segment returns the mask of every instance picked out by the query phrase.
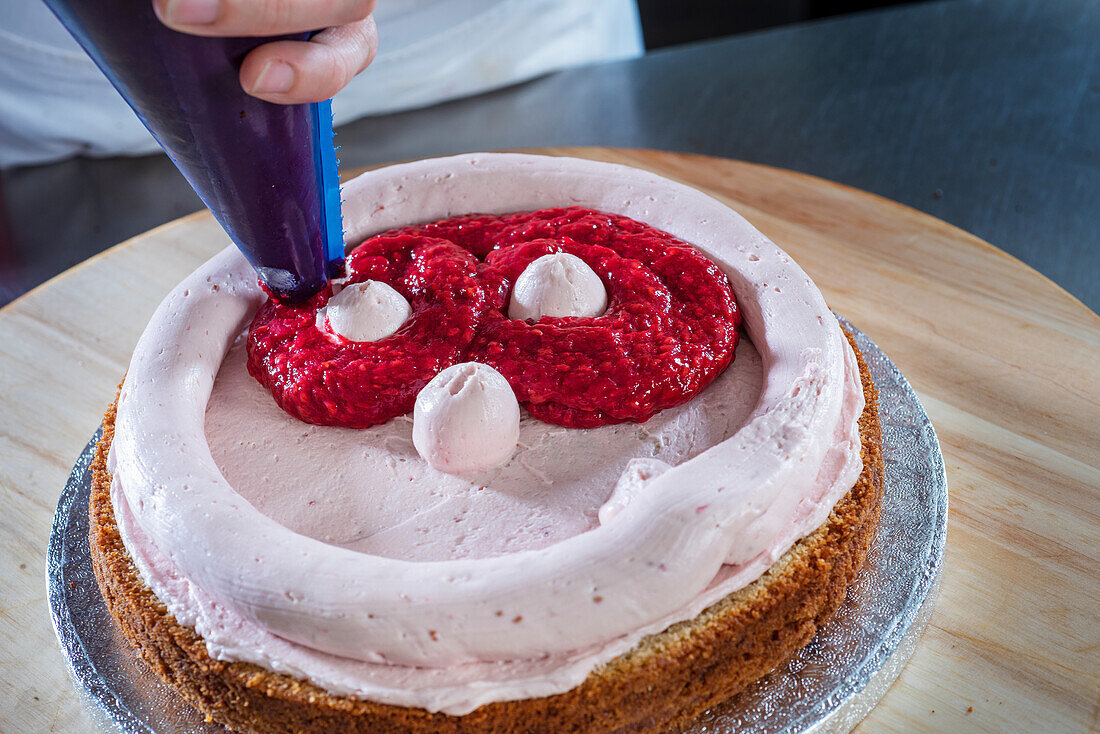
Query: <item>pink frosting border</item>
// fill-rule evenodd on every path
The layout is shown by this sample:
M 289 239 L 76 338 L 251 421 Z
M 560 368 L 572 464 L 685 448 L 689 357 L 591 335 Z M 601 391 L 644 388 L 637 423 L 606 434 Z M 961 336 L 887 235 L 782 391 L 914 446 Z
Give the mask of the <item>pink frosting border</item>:
M 720 575 L 727 577 L 717 598 L 754 580 L 798 539 L 819 526 L 860 473 L 858 421 L 863 399 L 850 348 L 818 290 L 790 258 L 727 206 L 697 191 L 636 169 L 584 160 L 501 154 L 474 154 L 394 166 L 365 174 L 345 186 L 345 221 L 349 242 L 403 224 L 437 219 L 469 211 L 503 212 L 576 204 L 622 213 L 692 242 L 710 255 L 729 275 L 750 337 L 761 353 L 766 377 L 761 397 L 747 425 L 732 438 L 647 482 L 631 503 L 608 524 L 545 549 L 489 559 L 412 563 L 358 554 L 294 534 L 261 514 L 234 492 L 213 463 L 203 430 L 206 402 L 223 355 L 263 297 L 247 264 L 235 251 L 224 252 L 183 282 L 159 307 L 135 350 L 120 402 L 112 458 L 118 485 L 143 539 L 186 584 L 168 584 L 152 563 L 141 563 L 147 581 L 180 617 L 212 629 L 220 613 L 308 650 L 375 663 L 433 668 L 596 651 L 566 675 L 544 674 L 544 684 L 512 690 L 498 684 L 471 697 L 469 683 L 431 697 L 395 688 L 331 684 L 329 689 L 458 713 L 482 702 L 566 690 L 613 651 L 626 649 L 646 632 L 698 613 Z M 237 646 L 221 641 L 220 654 L 280 668 L 279 662 L 251 643 Z M 324 664 L 315 670 L 293 669 L 325 684 Z

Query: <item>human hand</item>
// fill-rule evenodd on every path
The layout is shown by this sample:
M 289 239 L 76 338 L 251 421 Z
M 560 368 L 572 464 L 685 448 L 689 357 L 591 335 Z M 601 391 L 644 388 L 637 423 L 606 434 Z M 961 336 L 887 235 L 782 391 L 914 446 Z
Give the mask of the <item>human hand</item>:
M 242 88 L 250 95 L 273 103 L 292 104 L 322 101 L 331 97 L 371 63 L 377 50 L 377 31 L 372 15 L 377 0 L 152 0 L 157 17 L 170 28 L 186 33 L 205 36 L 267 36 L 325 29 L 307 41 L 275 41 L 261 45 L 248 54 L 242 64 L 239 76 Z

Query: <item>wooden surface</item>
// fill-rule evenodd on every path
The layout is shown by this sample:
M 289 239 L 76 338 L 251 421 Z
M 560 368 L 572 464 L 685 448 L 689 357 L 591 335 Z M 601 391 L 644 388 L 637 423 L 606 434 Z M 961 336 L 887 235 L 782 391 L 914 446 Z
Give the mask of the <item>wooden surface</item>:
M 950 488 L 949 534 L 941 594 L 929 628 L 898 681 L 861 727 L 861 731 L 1095 731 L 1100 707 L 1100 587 L 1100 376 L 1100 318 L 1041 275 L 984 242 L 933 218 L 865 193 L 789 172 L 727 160 L 665 153 L 591 148 L 547 151 L 626 163 L 693 185 L 729 203 L 794 257 L 819 285 L 831 306 L 870 336 L 904 372 L 921 397 L 942 441 Z M 0 311 L 0 457 L 0 572 L 3 578 L 0 612 L 0 732 L 88 731 L 92 727 L 73 690 L 49 622 L 43 560 L 54 507 L 74 460 L 99 423 L 141 330 L 158 302 L 184 275 L 229 242 L 210 216 L 201 212 L 148 232 L 69 271 Z

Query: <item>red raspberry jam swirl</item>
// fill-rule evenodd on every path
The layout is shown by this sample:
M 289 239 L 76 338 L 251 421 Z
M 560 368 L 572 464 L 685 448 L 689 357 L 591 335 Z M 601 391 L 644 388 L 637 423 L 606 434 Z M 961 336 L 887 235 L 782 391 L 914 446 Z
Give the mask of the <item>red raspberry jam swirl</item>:
M 331 287 L 303 304 L 284 304 L 270 298 L 256 314 L 248 338 L 248 370 L 289 414 L 312 424 L 368 428 L 410 411 L 421 388 L 444 368 L 461 361 L 478 361 L 496 368 L 508 381 L 521 405 L 539 420 L 568 427 L 586 428 L 628 421 L 643 422 L 657 412 L 686 402 L 707 387 L 732 361 L 741 319 L 727 279 L 716 265 L 684 241 L 626 217 L 575 207 L 493 216 L 471 215 L 395 230 L 366 240 L 347 257 L 347 284 L 377 279 L 391 286 L 410 302 L 411 316 L 396 333 L 375 342 L 354 342 L 316 325 L 316 315 L 332 295 Z M 608 309 L 598 317 L 543 317 L 536 322 L 508 318 L 507 307 L 515 279 L 538 257 L 561 251 L 583 259 L 603 281 L 608 294 Z

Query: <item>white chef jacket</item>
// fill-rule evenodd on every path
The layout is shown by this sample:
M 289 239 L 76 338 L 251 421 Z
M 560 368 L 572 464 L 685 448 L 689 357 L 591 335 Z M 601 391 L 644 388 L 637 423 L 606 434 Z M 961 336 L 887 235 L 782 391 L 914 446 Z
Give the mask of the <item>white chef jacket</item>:
M 498 88 L 562 68 L 598 61 L 631 58 L 644 53 L 636 0 L 379 0 L 375 16 L 379 30 L 379 52 L 373 64 L 333 98 L 335 124 L 370 115 L 414 108 Z M 102 156 L 151 153 L 160 149 L 116 91 L 41 0 L 0 0 L 0 167 L 40 163 L 80 154 Z

